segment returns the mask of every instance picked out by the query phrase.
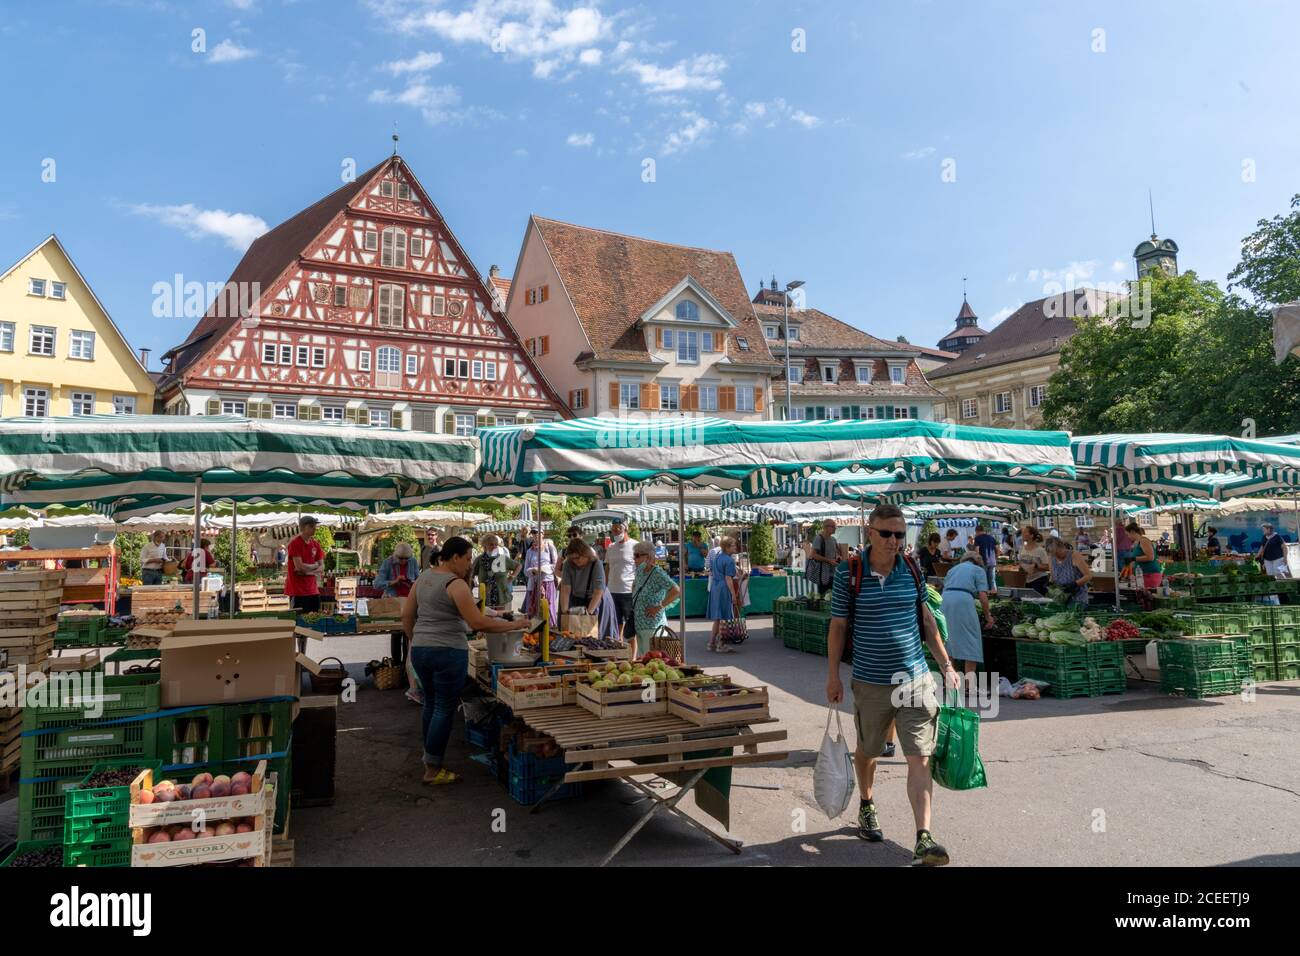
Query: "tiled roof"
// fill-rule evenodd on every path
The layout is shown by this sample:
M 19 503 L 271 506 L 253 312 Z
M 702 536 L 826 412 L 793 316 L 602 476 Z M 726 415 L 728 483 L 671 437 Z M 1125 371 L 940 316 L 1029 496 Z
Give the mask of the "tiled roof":
M 959 312 L 958 319 L 965 318 L 970 318 L 975 319 L 977 317 L 967 300 L 964 297 L 963 302 L 963 306 Z
M 1017 361 L 1057 354 L 1062 344 L 1078 330 L 1073 317 L 1062 313 L 1067 311 L 1066 303 L 1071 293 L 1060 296 L 1050 296 L 1025 304 L 1001 322 L 976 345 L 969 347 L 959 358 L 929 373 L 931 379 L 939 379 Z M 1073 290 L 1075 298 L 1074 310 L 1076 314 L 1090 313 L 1115 294 L 1089 289 Z M 1044 311 L 1050 302 L 1052 315 Z
M 938 359 L 947 360 L 952 360 L 958 357 L 960 353 L 956 352 L 916 345 L 910 345 L 909 347 L 927 356 Z
M 808 379 L 803 384 L 792 384 L 792 395 L 810 397 L 819 396 L 910 397 L 941 398 L 943 393 L 925 381 L 918 382 L 910 380 L 905 383 L 894 383 L 888 380 L 859 383 L 855 380 L 842 380 L 836 383 L 830 383 Z M 779 387 L 774 382 L 774 388 L 779 393 L 784 389 L 783 378 Z
M 510 278 L 506 278 L 499 276 L 491 276 L 490 279 L 492 287 L 499 291 L 504 301 L 508 296 L 512 281 Z
M 858 349 L 874 351 L 909 351 L 912 346 L 880 339 L 816 309 L 791 310 L 789 316 L 791 321 L 799 323 L 799 339 L 791 343 L 791 350 L 824 348 L 843 349 Z M 759 318 L 765 322 L 783 319 L 783 309 L 779 306 L 755 305 L 754 309 Z M 774 354 L 784 354 L 781 342 L 776 342 Z
M 268 291 L 283 271 L 296 262 L 301 253 L 338 213 L 342 211 L 384 165 L 391 161 L 391 156 L 256 239 L 248 249 L 227 281 L 243 289 L 256 282 L 264 292 Z M 201 356 L 241 317 L 236 314 L 227 315 L 228 296 L 219 295 L 182 345 L 175 348 L 167 379 L 174 378 Z M 236 303 L 243 301 L 244 295 L 233 296 Z
M 967 337 L 984 337 L 990 333 L 976 326 L 956 326 L 954 330 L 942 337 L 939 341 L 941 342 L 946 341 L 952 338 Z
M 700 249 L 649 240 L 532 216 L 532 221 L 545 243 L 579 319 L 593 347 L 596 360 L 651 362 L 643 333 L 634 327 L 639 317 L 688 276 L 709 292 L 738 323 L 728 348 L 730 358 L 750 364 L 776 364 L 767 347 L 733 255 L 729 252 Z M 736 335 L 746 337 L 750 349 L 743 353 L 733 342 Z
M 839 381 L 830 384 L 822 379 L 822 365 L 819 360 L 796 355 L 791 361 L 804 366 L 803 382 L 792 385 L 797 394 L 810 395 L 914 395 L 940 397 L 942 393 L 928 382 L 926 375 L 914 360 L 907 364 L 904 383 L 891 382 L 887 359 L 876 359 L 872 364 L 872 383 L 861 383 L 856 380 L 856 367 L 852 358 L 837 359 Z M 780 382 L 784 382 L 783 368 L 778 377 Z

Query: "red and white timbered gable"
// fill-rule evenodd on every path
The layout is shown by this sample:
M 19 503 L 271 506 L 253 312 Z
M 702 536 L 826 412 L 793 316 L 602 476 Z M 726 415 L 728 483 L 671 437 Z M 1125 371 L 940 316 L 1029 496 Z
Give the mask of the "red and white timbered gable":
M 256 306 L 213 337 L 203 354 L 181 371 L 179 382 L 192 413 L 240 412 L 255 417 L 291 417 L 384 424 L 465 433 L 472 426 L 525 417 L 562 418 L 568 412 L 533 364 L 504 315 L 498 296 L 485 285 L 444 220 L 399 156 L 379 166 L 303 249 L 287 249 L 285 266 L 257 297 Z

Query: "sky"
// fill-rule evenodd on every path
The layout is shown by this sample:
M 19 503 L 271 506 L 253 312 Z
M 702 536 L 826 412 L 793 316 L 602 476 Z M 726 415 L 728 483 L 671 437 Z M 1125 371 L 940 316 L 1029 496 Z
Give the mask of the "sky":
M 1132 249 L 1150 233 L 1149 188 L 1158 232 L 1180 244 L 1180 266 L 1224 283 L 1257 220 L 1283 213 L 1300 186 L 1300 72 L 1294 68 L 1300 5 L 1280 2 L 1005 2 L 896 0 L 890 2 L 526 0 L 100 0 L 7 0 L 0 28 L 0 81 L 14 104 L 0 142 L 0 269 L 55 232 L 132 345 L 160 353 L 184 340 L 195 318 L 155 315 L 159 288 L 224 282 L 251 240 L 392 152 L 391 136 L 480 270 L 513 271 L 530 213 L 664 241 L 734 252 L 746 285 L 803 280 L 806 303 L 881 337 L 934 346 L 954 325 L 965 279 L 969 301 L 988 329 L 1023 303 L 1069 286 L 1115 284 L 1133 276 Z

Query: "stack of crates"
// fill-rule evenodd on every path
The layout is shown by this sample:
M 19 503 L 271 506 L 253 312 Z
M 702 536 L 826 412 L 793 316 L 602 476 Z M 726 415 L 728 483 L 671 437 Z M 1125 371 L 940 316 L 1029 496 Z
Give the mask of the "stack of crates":
M 1289 605 L 1269 607 L 1274 625 L 1273 630 L 1275 657 L 1275 680 L 1300 680 L 1300 607 Z
M 1049 683 L 1047 694 L 1058 698 L 1091 697 L 1125 692 L 1127 684 L 1124 668 L 1123 648 L 1116 642 L 1094 642 L 1083 646 L 1023 641 L 1017 643 L 1017 668 L 1020 677 Z
M 104 769 L 135 768 L 148 771 L 142 785 L 149 787 L 158 780 L 156 775 L 161 762 L 120 759 L 95 764 L 84 779 L 66 792 L 64 832 L 64 865 L 70 867 L 122 867 L 130 865 L 132 840 L 131 829 L 129 825 L 130 785 L 121 785 L 90 787 L 87 780 Z
M 1197 698 L 1235 694 L 1241 690 L 1242 680 L 1238 675 L 1238 642 L 1231 639 L 1183 639 L 1160 641 L 1158 647 L 1162 692 Z
M 541 757 L 516 747 L 516 743 L 512 739 L 508 753 L 508 785 L 510 796 L 522 805 L 531 806 L 542 800 L 556 783 L 560 781 L 568 770 L 568 766 L 562 753 L 552 757 Z M 548 799 L 562 799 L 581 795 L 582 784 L 563 784 Z
M 29 700 L 23 711 L 22 759 L 19 788 L 19 839 L 27 841 L 63 840 L 66 791 L 80 783 L 95 764 L 114 759 L 152 760 L 156 749 L 155 721 L 139 718 L 159 710 L 158 674 L 104 676 L 102 690 L 86 692 L 81 682 L 89 675 L 77 674 L 67 681 L 52 680 L 47 686 L 47 699 L 42 702 Z M 88 711 L 101 709 L 94 720 L 87 719 Z

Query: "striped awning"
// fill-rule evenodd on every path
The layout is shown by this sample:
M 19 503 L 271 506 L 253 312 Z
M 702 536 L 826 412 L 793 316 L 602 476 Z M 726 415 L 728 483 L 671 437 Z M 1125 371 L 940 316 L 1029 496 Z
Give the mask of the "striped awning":
M 585 524 L 607 523 L 619 516 L 629 523 L 634 522 L 642 527 L 665 528 L 677 527 L 680 520 L 678 505 L 671 503 L 617 506 L 583 513 L 571 519 L 571 524 Z M 747 525 L 763 519 L 752 509 L 687 504 L 684 510 L 686 522 L 690 524 L 719 525 Z

